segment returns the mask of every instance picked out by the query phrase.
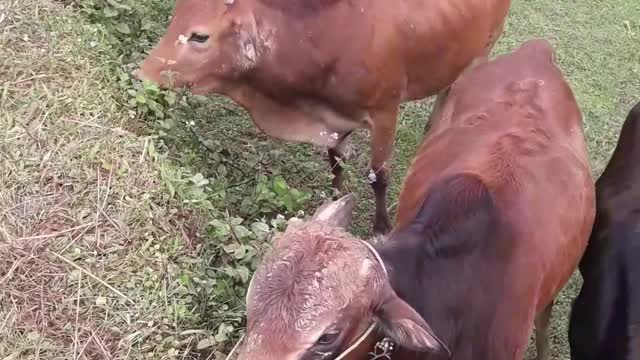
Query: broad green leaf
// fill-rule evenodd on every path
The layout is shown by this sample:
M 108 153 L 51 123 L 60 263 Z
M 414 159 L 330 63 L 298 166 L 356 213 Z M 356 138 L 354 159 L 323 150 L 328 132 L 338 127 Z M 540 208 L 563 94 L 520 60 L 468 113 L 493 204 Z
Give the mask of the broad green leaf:
M 124 34 L 131 34 L 131 31 L 127 23 L 118 23 L 115 27 L 117 31 L 118 31 Z

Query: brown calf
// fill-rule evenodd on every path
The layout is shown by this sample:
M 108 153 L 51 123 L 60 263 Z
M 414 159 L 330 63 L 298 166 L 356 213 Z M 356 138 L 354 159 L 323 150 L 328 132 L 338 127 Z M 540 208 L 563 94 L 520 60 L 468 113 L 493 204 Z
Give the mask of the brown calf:
M 334 177 L 333 186 L 342 191 L 342 168 L 336 159 L 343 156 L 344 139 L 356 128 L 368 128 L 371 132 L 371 158 L 369 176 L 376 198 L 374 231 L 385 233 L 391 228 L 386 205 L 387 174 L 386 170 L 393 148 L 399 103 L 440 93 L 435 109 L 445 99 L 448 87 L 460 73 L 476 59 L 485 57 L 499 36 L 510 4 L 510 0 L 314 0 L 178 0 L 173 18 L 166 34 L 142 65 L 137 76 L 167 86 L 190 87 L 194 93 L 214 93 L 225 94 L 248 110 L 257 127 L 270 136 L 289 141 L 310 143 L 327 147 Z
M 640 164 L 640 102 L 629 113 L 621 131 L 617 146 L 604 172 L 596 184 L 597 213 L 589 244 L 579 266 L 584 282 L 571 312 L 569 338 L 572 360 L 598 360 L 602 359 L 623 360 L 640 360 Z
M 538 359 L 547 359 L 546 333 L 553 299 L 575 269 L 584 251 L 594 218 L 594 190 L 582 131 L 581 114 L 571 89 L 553 62 L 553 49 L 545 40 L 532 40 L 510 54 L 473 68 L 455 83 L 446 102 L 413 161 L 400 196 L 396 229 L 374 248 L 344 231 L 354 204 L 351 196 L 322 207 L 309 222 L 293 225 L 275 241 L 274 248 L 257 269 L 247 294 L 247 337 L 238 350 L 239 359 L 286 360 L 336 359 L 374 322 L 379 329 L 347 355 L 348 359 L 365 360 L 376 342 L 386 335 L 400 346 L 393 352 L 392 360 L 445 359 L 449 354 L 456 359 L 521 360 L 536 319 Z

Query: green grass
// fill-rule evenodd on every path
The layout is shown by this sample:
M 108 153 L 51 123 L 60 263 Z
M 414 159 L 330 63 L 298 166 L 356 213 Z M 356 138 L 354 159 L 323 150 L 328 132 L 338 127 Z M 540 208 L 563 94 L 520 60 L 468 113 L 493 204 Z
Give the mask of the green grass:
M 116 15 L 99 10 L 110 6 L 102 0 L 75 0 L 64 3 L 51 0 L 1 0 L 0 7 L 0 359 L 82 359 L 111 358 L 196 359 L 219 358 L 242 326 L 244 288 L 247 276 L 268 246 L 266 240 L 283 221 L 277 214 L 292 217 L 301 209 L 312 210 L 330 189 L 324 151 L 310 146 L 281 143 L 258 134 L 246 113 L 224 98 L 205 99 L 164 92 L 132 82 L 128 73 L 161 32 L 171 10 L 171 3 L 158 0 L 121 0 L 132 8 L 118 8 Z M 546 37 L 556 48 L 558 63 L 570 81 L 584 113 L 589 152 L 595 177 L 602 171 L 614 147 L 624 115 L 640 98 L 640 1 L 628 0 L 561 2 L 550 0 L 516 0 L 495 54 L 505 53 L 530 37 Z M 420 142 L 432 101 L 420 101 L 404 105 L 396 140 L 390 201 L 393 205 L 407 166 Z M 353 232 L 367 237 L 372 221 L 373 197 L 364 175 L 369 154 L 366 131 L 357 131 L 348 149 L 349 188 L 360 196 Z M 552 343 L 553 359 L 569 359 L 566 335 L 568 308 L 580 285 L 576 275 L 560 296 L 554 312 Z

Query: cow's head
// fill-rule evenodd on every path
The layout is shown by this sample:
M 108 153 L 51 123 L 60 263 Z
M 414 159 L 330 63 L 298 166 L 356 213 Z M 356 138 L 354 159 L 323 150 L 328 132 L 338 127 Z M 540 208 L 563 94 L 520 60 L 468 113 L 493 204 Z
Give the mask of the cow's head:
M 194 93 L 202 94 L 220 91 L 227 83 L 257 65 L 261 53 L 270 46 L 270 34 L 267 30 L 259 36 L 254 14 L 255 0 L 178 0 L 173 17 L 167 31 L 136 72 L 138 78 L 156 83 L 163 87 L 189 87 Z
M 404 347 L 420 351 L 443 350 L 441 343 L 435 336 L 425 321 L 412 307 L 396 295 L 389 282 L 381 262 L 370 247 L 344 230 L 349 223 L 355 200 L 351 194 L 339 200 L 326 203 L 314 215 L 310 221 L 289 225 L 288 229 L 275 240 L 273 249 L 265 258 L 255 273 L 247 292 L 247 333 L 236 354 L 238 360 L 260 359 L 265 360 L 295 360 L 334 359 L 357 340 L 373 322 L 377 322 L 386 335 Z

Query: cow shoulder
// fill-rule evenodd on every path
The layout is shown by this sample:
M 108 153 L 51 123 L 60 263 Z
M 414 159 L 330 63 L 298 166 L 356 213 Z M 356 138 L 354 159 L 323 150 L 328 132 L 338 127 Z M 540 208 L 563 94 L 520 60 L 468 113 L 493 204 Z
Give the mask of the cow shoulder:
M 404 231 L 409 232 L 413 238 L 418 238 L 422 252 L 431 257 L 447 257 L 464 255 L 470 253 L 487 244 L 490 239 L 495 238 L 500 224 L 500 215 L 492 194 L 489 188 L 477 175 L 463 173 L 451 176 L 431 187 L 423 204 L 416 217 Z

